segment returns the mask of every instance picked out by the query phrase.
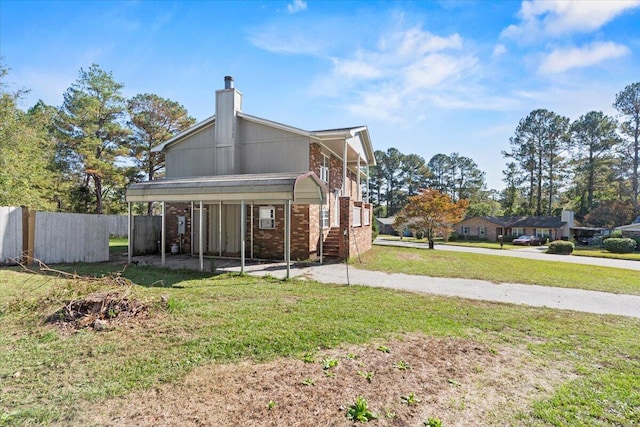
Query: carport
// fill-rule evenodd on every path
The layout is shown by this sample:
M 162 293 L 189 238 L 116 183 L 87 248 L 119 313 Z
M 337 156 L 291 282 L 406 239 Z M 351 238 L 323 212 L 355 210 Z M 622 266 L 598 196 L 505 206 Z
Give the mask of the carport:
M 141 202 L 162 202 L 161 263 L 165 266 L 166 241 L 166 227 L 165 216 L 167 203 L 190 203 L 199 205 L 198 250 L 200 270 L 204 270 L 204 233 L 203 214 L 204 204 L 217 205 L 221 210 L 223 204 L 234 204 L 240 206 L 239 223 L 241 272 L 244 273 L 245 261 L 247 205 L 277 204 L 284 205 L 284 258 L 287 268 L 286 278 L 290 276 L 291 230 L 291 204 L 313 204 L 320 205 L 326 202 L 327 187 L 312 171 L 304 173 L 277 173 L 230 175 L 168 179 L 163 179 L 132 184 L 127 190 L 129 239 L 128 250 L 128 260 L 130 264 L 133 253 L 133 226 L 132 203 Z M 222 228 L 222 215 L 219 215 L 219 233 Z M 250 247 L 253 248 L 253 229 L 250 235 Z M 320 262 L 322 262 L 322 245 L 320 245 Z M 318 228 L 322 231 L 322 225 L 319 220 Z

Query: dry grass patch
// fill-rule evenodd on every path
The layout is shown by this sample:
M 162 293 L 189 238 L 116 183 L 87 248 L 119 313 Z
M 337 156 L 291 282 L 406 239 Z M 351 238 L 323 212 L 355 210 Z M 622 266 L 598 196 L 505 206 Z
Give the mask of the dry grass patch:
M 416 426 L 430 418 L 440 419 L 446 426 L 487 425 L 517 416 L 528 416 L 530 401 L 548 395 L 554 386 L 572 376 L 565 371 L 537 366 L 527 351 L 506 347 L 496 350 L 470 340 L 435 338 L 414 334 L 383 342 L 389 353 L 378 350 L 379 344 L 320 350 L 306 361 L 288 358 L 260 364 L 245 362 L 224 365 L 210 364 L 196 368 L 179 383 L 168 384 L 114 399 L 82 405 L 74 421 L 78 426 L 90 424 L 131 426 L 184 425 L 318 426 L 323 425 L 347 426 L 354 423 L 345 417 L 347 409 L 360 395 L 366 399 L 370 408 L 378 417 L 374 424 L 380 426 Z M 415 397 L 414 404 L 407 404 L 406 397 L 411 394 Z M 329 359 L 338 363 L 327 369 Z

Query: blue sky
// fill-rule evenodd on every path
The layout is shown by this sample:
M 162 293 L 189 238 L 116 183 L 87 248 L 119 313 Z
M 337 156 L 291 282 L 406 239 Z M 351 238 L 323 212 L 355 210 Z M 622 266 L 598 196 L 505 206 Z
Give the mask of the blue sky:
M 616 115 L 612 105 L 616 93 L 629 84 L 640 81 L 640 1 L 410 1 L 210 1 L 99 1 L 39 2 L 0 0 L 0 55 L 5 66 L 11 69 L 8 81 L 13 89 L 31 89 L 22 106 L 26 109 L 40 99 L 51 105 L 61 105 L 63 92 L 76 80 L 80 69 L 96 63 L 125 85 L 124 94 L 153 93 L 182 103 L 198 121 L 214 114 L 214 91 L 223 87 L 225 74 L 233 76 L 236 88 L 243 93 L 243 112 L 309 130 L 368 125 L 375 149 L 397 148 L 402 152 L 419 154 L 428 161 L 434 154 L 455 152 L 474 159 L 486 173 L 489 188 L 500 189 L 505 160 L 502 156 L 520 119 L 536 108 L 546 108 L 573 120 L 593 109 Z

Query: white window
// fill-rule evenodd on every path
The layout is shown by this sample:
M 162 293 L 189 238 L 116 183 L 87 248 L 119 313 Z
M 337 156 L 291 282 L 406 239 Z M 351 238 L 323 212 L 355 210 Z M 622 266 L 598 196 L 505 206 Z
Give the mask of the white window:
M 536 237 L 549 237 L 550 235 L 550 229 L 536 229 Z
M 479 227 L 478 228 L 478 235 L 481 236 L 486 236 L 486 227 L 482 226 L 481 226 Z
M 323 205 L 321 209 L 321 215 L 322 227 L 325 228 L 329 228 L 329 209 L 327 205 Z
M 322 161 L 320 167 L 320 175 L 319 177 L 323 182 L 328 183 L 329 181 L 329 157 L 325 155 L 322 155 Z
M 363 214 L 364 219 L 363 220 L 364 225 L 366 226 L 370 225 L 370 209 L 364 209 Z
M 354 206 L 353 209 L 353 226 L 355 227 L 359 227 L 362 225 L 361 218 L 361 207 L 358 207 Z
M 469 227 L 467 226 L 462 226 L 462 234 L 464 235 L 468 235 L 469 233 Z
M 275 208 L 272 206 L 267 206 L 265 207 L 259 207 L 259 229 L 275 229 Z
M 518 227 L 513 227 L 512 230 L 511 235 L 517 237 L 524 235 L 524 228 Z

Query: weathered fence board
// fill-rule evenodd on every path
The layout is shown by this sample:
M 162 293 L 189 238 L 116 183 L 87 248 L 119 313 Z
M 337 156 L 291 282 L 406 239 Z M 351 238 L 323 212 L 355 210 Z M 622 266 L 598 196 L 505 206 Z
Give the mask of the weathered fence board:
M 161 239 L 162 220 L 162 216 L 135 216 L 133 219 L 133 256 L 159 253 L 158 243 Z
M 103 215 L 37 212 L 35 216 L 34 258 L 38 259 L 46 263 L 100 262 L 109 260 L 109 225 L 107 217 Z
M 21 258 L 23 247 L 22 208 L 18 207 L 0 207 L 0 264 L 13 264 Z
M 109 235 L 112 237 L 128 237 L 128 215 L 106 215 L 108 222 Z

